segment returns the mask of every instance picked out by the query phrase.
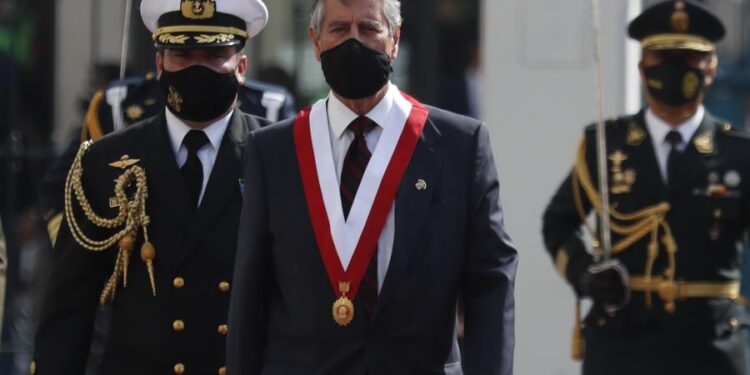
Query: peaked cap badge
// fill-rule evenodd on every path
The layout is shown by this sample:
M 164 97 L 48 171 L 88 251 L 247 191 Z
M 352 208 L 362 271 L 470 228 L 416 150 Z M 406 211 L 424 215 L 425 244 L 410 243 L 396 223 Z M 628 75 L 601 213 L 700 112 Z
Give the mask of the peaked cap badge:
M 213 17 L 216 9 L 216 4 L 215 0 L 182 0 L 181 6 L 181 10 L 182 14 L 185 18 L 192 19 L 209 19 Z

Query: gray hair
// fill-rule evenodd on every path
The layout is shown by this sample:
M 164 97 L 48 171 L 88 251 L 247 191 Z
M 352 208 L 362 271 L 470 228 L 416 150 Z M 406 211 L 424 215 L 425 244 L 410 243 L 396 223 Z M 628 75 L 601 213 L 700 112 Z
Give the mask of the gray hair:
M 401 0 L 378 0 L 381 1 L 383 13 L 388 23 L 389 34 L 393 35 L 396 29 L 402 25 L 403 19 L 401 13 Z M 313 9 L 310 18 L 310 27 L 312 27 L 319 36 L 320 34 L 320 29 L 324 14 L 324 10 L 325 0 L 314 0 Z M 348 4 L 349 0 L 337 0 Z

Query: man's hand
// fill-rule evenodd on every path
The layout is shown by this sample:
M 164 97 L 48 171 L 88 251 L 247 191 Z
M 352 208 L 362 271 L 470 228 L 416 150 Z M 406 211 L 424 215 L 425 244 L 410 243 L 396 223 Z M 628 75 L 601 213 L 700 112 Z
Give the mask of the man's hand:
M 592 265 L 584 272 L 579 281 L 579 289 L 582 293 L 582 295 L 591 297 L 596 305 L 603 307 L 608 313 L 612 314 L 623 307 L 629 302 L 630 294 L 630 290 L 628 286 L 629 280 L 629 275 L 627 269 L 619 260 L 613 259 L 605 262 Z

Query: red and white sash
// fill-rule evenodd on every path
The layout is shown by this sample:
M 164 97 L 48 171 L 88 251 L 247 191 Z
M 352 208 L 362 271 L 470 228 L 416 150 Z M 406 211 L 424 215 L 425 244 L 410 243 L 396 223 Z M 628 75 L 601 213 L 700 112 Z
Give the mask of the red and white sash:
M 294 140 L 309 213 L 320 253 L 325 265 L 334 293 L 338 296 L 354 298 L 369 262 L 376 248 L 378 239 L 395 197 L 396 192 L 421 134 L 429 114 L 427 108 L 413 98 L 396 92 L 394 106 L 389 115 L 388 121 L 367 166 L 347 220 L 344 217 L 330 139 L 326 101 L 322 100 L 299 113 L 294 124 Z M 341 283 L 346 283 L 350 286 L 343 292 L 340 287 Z

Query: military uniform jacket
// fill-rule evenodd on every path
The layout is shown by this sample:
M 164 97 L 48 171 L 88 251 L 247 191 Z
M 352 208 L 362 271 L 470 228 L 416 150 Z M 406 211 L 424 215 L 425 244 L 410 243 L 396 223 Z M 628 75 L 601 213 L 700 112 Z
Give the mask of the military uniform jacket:
M 261 120 L 236 110 L 225 133 L 200 206 L 196 213 L 172 151 L 163 114 L 95 141 L 83 158 L 83 187 L 92 207 L 100 216 L 114 217 L 117 211 L 109 205 L 113 192 L 113 182 L 123 170 L 109 166 L 126 154 L 146 170 L 148 188 L 147 213 L 150 217 L 149 236 L 156 250 L 155 266 L 156 296 L 152 295 L 147 270 L 138 253 L 144 237 L 139 233 L 130 263 L 126 288 L 119 284 L 112 306 L 111 331 L 104 355 L 103 372 L 108 375 L 193 374 L 217 374 L 224 365 L 227 313 L 236 248 L 237 228 L 242 202 L 242 157 L 246 135 L 263 124 Z M 105 281 L 113 271 L 116 249 L 94 252 L 85 249 L 72 239 L 67 221 L 63 226 L 55 250 L 55 259 L 36 340 L 35 365 L 38 374 L 80 375 L 84 373 L 96 307 Z M 77 220 L 89 237 L 100 239 L 112 233 L 98 228 L 86 220 L 76 206 Z
M 622 213 L 632 213 L 664 201 L 670 206 L 666 219 L 677 245 L 674 280 L 694 282 L 729 282 L 739 280 L 739 243 L 750 218 L 750 137 L 707 113 L 683 153 L 675 181 L 666 186 L 661 176 L 652 141 L 644 121 L 645 111 L 608 122 L 606 126 L 610 196 L 612 207 Z M 651 307 L 647 306 L 645 293 L 633 291 L 629 305 L 611 317 L 594 307 L 585 320 L 585 344 L 584 374 L 745 374 L 747 320 L 743 309 L 732 300 L 716 298 L 694 298 L 677 301 L 674 313 L 667 313 L 664 303 L 656 293 L 652 294 Z M 575 204 L 572 172 L 561 185 L 546 209 L 543 220 L 543 234 L 547 249 L 555 260 L 559 272 L 575 286 L 588 265 L 594 261 L 581 238 L 581 220 Z M 625 264 L 631 276 L 645 275 L 650 235 L 646 235 L 614 256 Z M 585 131 L 585 161 L 595 185 L 597 180 L 595 131 L 593 125 Z M 658 253 L 652 268 L 653 277 L 663 277 L 670 264 L 660 231 Z M 592 206 L 580 187 L 576 187 L 583 197 L 583 209 L 587 215 Z M 611 242 L 616 243 L 624 237 L 613 233 Z

